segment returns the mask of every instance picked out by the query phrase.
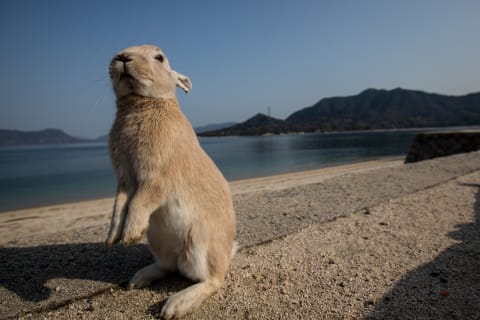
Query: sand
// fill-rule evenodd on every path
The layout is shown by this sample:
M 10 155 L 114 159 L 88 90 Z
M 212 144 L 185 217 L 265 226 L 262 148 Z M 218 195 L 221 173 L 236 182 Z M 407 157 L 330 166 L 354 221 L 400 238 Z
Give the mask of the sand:
M 480 207 L 478 203 L 480 174 L 480 153 L 476 152 L 405 165 L 398 161 L 380 161 L 328 169 L 231 183 L 239 222 L 238 239 L 242 247 L 233 261 L 225 286 L 187 319 L 476 319 L 480 313 Z M 111 199 L 100 200 L 7 213 L 10 217 L 1 217 L 2 232 L 12 225 L 17 225 L 15 233 L 4 237 L 0 258 L 0 298 L 0 318 L 15 317 L 30 319 L 145 319 L 154 318 L 162 303 L 171 294 L 190 284 L 178 275 L 172 275 L 146 289 L 127 291 L 121 286 L 138 268 L 150 262 L 151 258 L 145 245 L 107 250 L 101 245 L 107 230 Z

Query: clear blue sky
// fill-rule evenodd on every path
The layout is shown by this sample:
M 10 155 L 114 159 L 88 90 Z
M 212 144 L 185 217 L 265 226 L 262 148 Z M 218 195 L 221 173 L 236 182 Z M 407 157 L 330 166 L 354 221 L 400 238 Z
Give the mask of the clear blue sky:
M 243 121 L 258 112 L 265 112 L 270 105 L 273 117 L 284 118 L 294 111 L 312 104 L 324 97 L 356 94 L 367 88 L 407 88 L 447 94 L 462 94 L 480 91 L 480 1 L 382 1 L 272 1 L 134 1 L 2 0 L 0 15 L 0 91 L 0 128 L 28 130 L 59 128 L 76 136 L 93 137 L 107 133 L 115 115 L 114 98 L 106 69 L 113 54 L 127 46 L 143 44 L 156 44 L 164 49 L 174 69 L 189 76 L 193 83 L 193 91 L 187 95 L 177 91 L 183 110 L 194 126 L 227 121 Z

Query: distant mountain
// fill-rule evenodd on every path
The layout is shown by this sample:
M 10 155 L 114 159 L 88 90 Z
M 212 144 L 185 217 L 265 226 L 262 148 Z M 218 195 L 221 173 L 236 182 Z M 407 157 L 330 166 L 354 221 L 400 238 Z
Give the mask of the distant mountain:
M 73 143 L 87 141 L 86 139 L 82 139 L 71 136 L 60 130 L 56 129 L 47 129 L 39 131 L 29 131 L 29 132 L 14 130 L 8 130 L 0 129 L 0 146 L 15 145 L 25 145 L 48 144 Z
M 194 129 L 197 134 L 200 133 L 211 131 L 219 130 L 225 128 L 233 126 L 237 124 L 236 122 L 228 122 L 224 123 L 208 124 L 204 126 L 195 127 Z
M 398 88 L 391 90 L 384 90 L 368 89 L 355 96 L 326 98 L 311 106 L 298 111 L 290 115 L 285 121 L 303 131 L 359 130 L 370 129 L 385 129 L 398 128 L 473 125 L 480 124 L 480 93 L 474 93 L 462 96 L 448 96 Z
M 94 141 L 99 142 L 105 142 L 109 140 L 109 134 L 105 134 L 107 135 L 103 135 L 98 137 L 94 139 Z
M 260 113 L 241 123 L 223 123 L 194 128 L 199 136 L 256 135 L 298 132 L 332 131 L 405 128 L 420 127 L 434 127 L 480 125 L 480 92 L 459 96 L 450 96 L 398 88 L 391 90 L 368 89 L 357 95 L 342 97 L 325 98 L 311 106 L 292 113 L 286 120 L 277 119 Z M 82 142 L 89 140 L 73 137 L 58 129 L 47 129 L 39 131 L 25 132 L 14 130 L 0 130 L 0 146 L 27 144 L 48 144 Z M 104 135 L 93 141 L 108 141 L 108 135 Z
M 283 120 L 278 119 L 259 113 L 258 114 L 242 123 L 226 128 L 218 130 L 208 132 L 204 132 L 199 134 L 201 136 L 220 136 L 243 135 L 252 135 L 273 134 L 277 134 L 289 131 L 289 125 Z
M 257 135 L 271 133 L 359 130 L 378 129 L 389 129 L 423 127 L 463 126 L 480 124 L 480 93 L 474 93 L 461 96 L 450 96 L 398 88 L 391 90 L 368 89 L 357 95 L 344 97 L 324 98 L 312 106 L 296 111 L 284 120 L 276 119 L 260 114 L 244 122 L 225 129 L 202 133 L 205 136 L 242 135 Z

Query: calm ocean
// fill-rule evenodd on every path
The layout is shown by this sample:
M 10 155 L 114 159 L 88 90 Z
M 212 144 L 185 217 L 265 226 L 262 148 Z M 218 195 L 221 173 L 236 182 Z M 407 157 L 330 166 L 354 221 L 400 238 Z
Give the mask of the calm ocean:
M 291 135 L 256 137 L 236 137 L 200 138 L 202 146 L 215 162 L 228 180 L 234 180 L 323 167 L 386 157 L 405 156 L 416 132 L 412 131 L 398 132 L 374 132 Z M 37 206 L 113 196 L 115 188 L 115 181 L 108 154 L 107 143 L 87 143 L 81 144 L 4 147 L 0 148 L 0 211 L 32 207 Z

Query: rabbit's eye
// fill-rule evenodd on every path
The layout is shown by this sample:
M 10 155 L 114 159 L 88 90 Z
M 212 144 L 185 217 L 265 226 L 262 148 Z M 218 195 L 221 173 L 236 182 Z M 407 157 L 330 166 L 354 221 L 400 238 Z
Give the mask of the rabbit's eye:
M 155 59 L 161 62 L 165 61 L 164 60 L 164 56 L 160 54 L 156 56 L 155 55 Z

